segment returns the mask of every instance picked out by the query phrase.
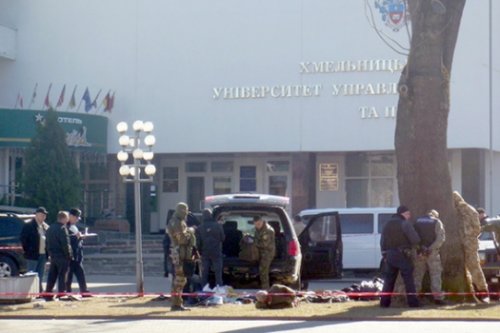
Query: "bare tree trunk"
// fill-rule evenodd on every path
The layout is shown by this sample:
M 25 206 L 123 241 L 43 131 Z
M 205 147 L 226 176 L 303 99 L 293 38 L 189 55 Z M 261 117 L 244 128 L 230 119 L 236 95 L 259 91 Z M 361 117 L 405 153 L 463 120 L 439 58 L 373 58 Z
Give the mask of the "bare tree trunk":
M 395 144 L 398 167 L 398 181 L 400 202 L 410 207 L 414 217 L 422 215 L 429 209 L 438 209 L 446 230 L 446 241 L 441 251 L 443 263 L 443 287 L 444 291 L 462 292 L 468 290 L 465 278 L 464 257 L 460 234 L 464 228 L 456 218 L 452 200 L 451 180 L 448 163 L 447 134 L 448 116 L 450 108 L 450 77 L 453 57 L 465 0 L 408 0 L 412 29 L 411 46 L 407 64 L 400 78 L 399 87 L 400 94 L 398 108 L 395 138 Z

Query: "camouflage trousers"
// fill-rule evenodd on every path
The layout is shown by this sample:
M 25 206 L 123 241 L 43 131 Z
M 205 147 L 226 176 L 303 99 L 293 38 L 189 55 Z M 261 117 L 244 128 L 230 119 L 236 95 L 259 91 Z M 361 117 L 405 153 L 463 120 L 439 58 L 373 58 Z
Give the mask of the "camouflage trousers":
M 187 281 L 183 267 L 183 261 L 178 261 L 173 264 L 175 272 L 175 274 L 172 280 L 171 295 L 172 293 L 171 302 L 171 306 L 181 306 L 183 303 L 182 295 L 183 289 Z
M 480 259 L 478 253 L 479 247 L 477 238 L 465 238 L 464 245 L 465 255 L 464 259 L 465 265 L 466 270 L 470 273 L 472 281 L 478 291 L 488 291 L 488 287 L 482 269 L 480 265 Z
M 261 286 L 261 288 L 266 290 L 270 288 L 270 280 L 269 276 L 270 266 L 274 256 L 269 255 L 267 254 L 263 256 L 262 253 L 259 260 L 259 271 Z
M 425 274 L 428 269 L 429 273 L 431 287 L 431 291 L 435 300 L 441 300 L 445 297 L 442 294 L 442 272 L 443 270 L 439 252 L 434 250 L 429 256 L 417 256 L 414 261 L 414 270 L 413 275 L 416 289 L 417 293 L 421 292 L 422 286 L 422 281 Z

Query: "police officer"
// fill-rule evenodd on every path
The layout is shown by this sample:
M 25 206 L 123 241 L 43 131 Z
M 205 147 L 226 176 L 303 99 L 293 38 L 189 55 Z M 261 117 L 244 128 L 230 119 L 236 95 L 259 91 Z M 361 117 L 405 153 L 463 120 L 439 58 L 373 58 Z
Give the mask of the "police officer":
M 478 252 L 479 248 L 479 242 L 478 238 L 481 231 L 479 216 L 475 208 L 468 204 L 456 190 L 452 194 L 455 208 L 457 213 L 457 217 L 462 221 L 464 229 L 462 242 L 464 246 L 465 255 L 464 260 L 466 270 L 470 273 L 473 283 L 477 289 L 481 294 L 479 300 L 485 303 L 489 303 L 488 288 L 484 274 L 480 265 L 480 261 Z
M 197 247 L 201 253 L 202 271 L 201 285 L 204 286 L 208 283 L 208 278 L 211 268 L 215 274 L 216 286 L 223 286 L 222 273 L 222 244 L 225 238 L 225 235 L 221 224 L 216 221 L 213 217 L 212 211 L 209 208 L 202 211 L 203 223 L 198 228 Z
M 414 226 L 421 239 L 419 255 L 416 258 L 414 264 L 414 279 L 417 292 L 421 291 L 423 277 L 428 268 L 431 284 L 431 289 L 434 299 L 435 305 L 445 305 L 444 297 L 442 293 L 441 275 L 443 270 L 439 251 L 445 240 L 445 231 L 442 223 L 439 219 L 439 213 L 435 210 L 430 210 L 425 216 L 419 217 L 416 221 Z
M 75 275 L 79 286 L 79 290 L 83 297 L 91 297 L 90 292 L 87 287 L 85 272 L 83 266 L 83 239 L 84 235 L 78 230 L 77 223 L 80 219 L 82 213 L 80 209 L 76 208 L 72 208 L 69 212 L 68 232 L 73 255 L 73 258 L 70 262 L 67 280 L 67 286 L 66 291 L 71 293 L 72 289 L 73 274 Z
M 186 261 L 192 261 L 193 248 L 196 243 L 194 231 L 192 228 L 188 228 L 186 221 L 188 210 L 188 205 L 180 201 L 177 205 L 173 215 L 167 226 L 167 230 L 171 241 L 171 256 L 175 274 L 172 283 L 171 311 L 185 311 L 190 309 L 183 307 L 183 300 L 181 296 L 184 287 L 187 281 L 184 271 L 184 265 Z
M 413 278 L 412 247 L 420 244 L 420 238 L 410 222 L 411 213 L 406 206 L 399 206 L 396 213 L 387 223 L 382 231 L 380 244 L 383 258 L 385 259 L 385 267 L 384 282 L 380 304 L 381 307 L 390 307 L 391 301 L 391 293 L 393 292 L 398 274 L 400 272 L 404 282 L 407 295 L 407 302 L 410 307 L 419 307 L 419 303 L 416 294 L 415 286 Z
M 264 221 L 261 216 L 255 216 L 253 220 L 255 228 L 255 244 L 259 252 L 259 271 L 261 286 L 261 288 L 266 290 L 270 288 L 269 273 L 271 263 L 274 258 L 275 254 L 275 234 L 274 229 L 267 224 L 267 221 Z

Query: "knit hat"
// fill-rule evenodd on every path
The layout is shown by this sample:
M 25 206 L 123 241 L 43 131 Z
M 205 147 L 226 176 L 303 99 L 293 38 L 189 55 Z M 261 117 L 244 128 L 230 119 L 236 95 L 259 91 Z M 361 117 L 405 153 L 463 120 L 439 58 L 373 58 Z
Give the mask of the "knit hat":
M 397 214 L 401 215 L 402 214 L 410 210 L 407 208 L 409 207 L 402 205 L 398 207 L 397 210 Z

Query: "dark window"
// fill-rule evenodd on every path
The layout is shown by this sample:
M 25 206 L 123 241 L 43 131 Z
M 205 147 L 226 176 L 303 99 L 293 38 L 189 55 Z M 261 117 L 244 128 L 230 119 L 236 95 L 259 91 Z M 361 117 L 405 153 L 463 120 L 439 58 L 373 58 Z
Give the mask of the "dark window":
M 254 166 L 241 166 L 240 169 L 240 191 L 243 192 L 255 192 L 256 190 L 256 167 Z
M 385 225 L 391 218 L 394 214 L 390 213 L 385 213 L 387 214 L 379 214 L 378 217 L 378 233 L 381 233 Z
M 186 172 L 206 172 L 207 167 L 207 163 L 205 162 L 187 162 L 186 165 Z
M 178 169 L 178 167 L 164 167 L 163 170 L 163 177 L 162 182 L 163 192 L 171 193 L 173 192 L 174 193 L 179 191 Z
M 340 218 L 341 222 L 342 234 L 369 234 L 373 233 L 373 214 L 341 214 Z
M 17 240 L 23 226 L 24 222 L 20 220 L 13 218 L 2 218 L 0 221 L 0 243 L 6 243 Z M 16 237 L 13 239 L 10 237 Z

